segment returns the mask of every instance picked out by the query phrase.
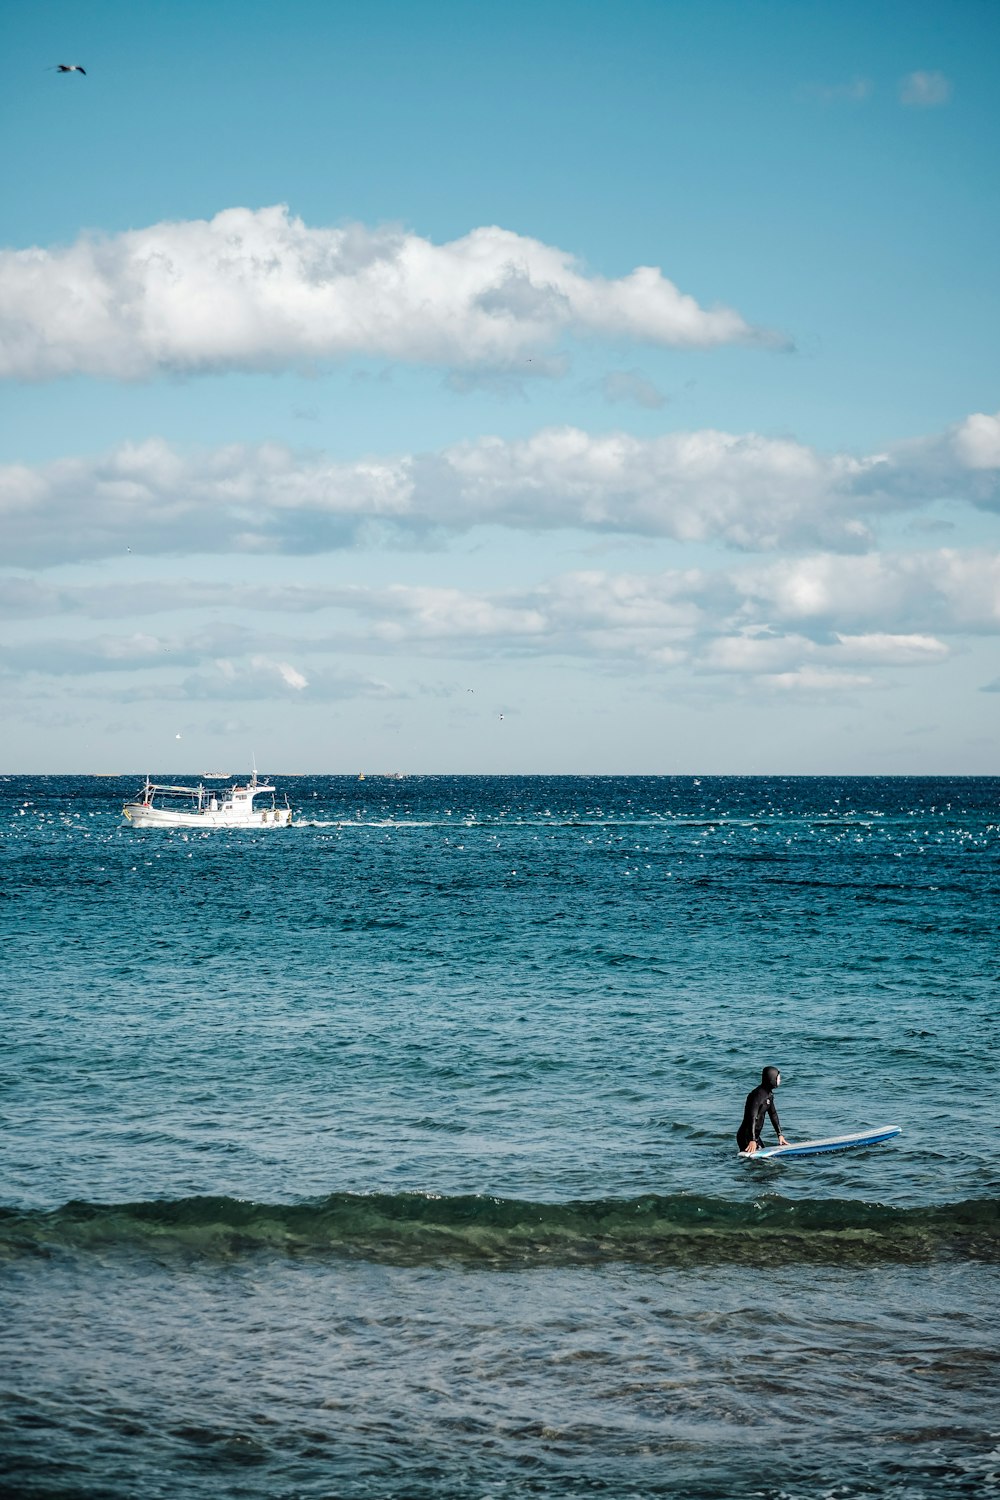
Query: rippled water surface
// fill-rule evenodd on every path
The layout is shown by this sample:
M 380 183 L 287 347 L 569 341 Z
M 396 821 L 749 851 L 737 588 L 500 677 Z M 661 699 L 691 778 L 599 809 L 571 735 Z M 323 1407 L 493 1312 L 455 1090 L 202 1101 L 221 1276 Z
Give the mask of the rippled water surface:
M 119 811 L 137 778 L 10 778 L 0 782 L 0 919 L 4 934 L 0 1213 L 0 1448 L 17 1494 L 44 1496 L 428 1496 L 544 1495 L 807 1496 L 1000 1494 L 1000 1419 L 996 1405 L 1000 1176 L 996 1167 L 1000 779 L 279 778 L 296 810 L 292 829 L 198 834 L 129 828 Z M 732 1136 L 763 1063 L 781 1066 L 781 1125 L 792 1140 L 898 1123 L 904 1134 L 876 1150 L 782 1162 L 739 1162 Z

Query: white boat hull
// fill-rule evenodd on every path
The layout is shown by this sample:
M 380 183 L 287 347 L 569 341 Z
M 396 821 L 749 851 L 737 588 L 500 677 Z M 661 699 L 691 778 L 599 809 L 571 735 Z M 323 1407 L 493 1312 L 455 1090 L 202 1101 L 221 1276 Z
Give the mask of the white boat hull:
M 286 827 L 291 826 L 292 810 L 285 808 L 252 810 L 249 815 L 234 816 L 230 811 L 219 810 L 185 811 L 146 806 L 141 803 L 128 803 L 123 810 L 125 816 L 135 828 L 161 827 L 166 828 L 206 829 L 223 828 L 250 829 Z
M 225 790 L 206 789 L 202 783 L 193 786 L 153 782 L 148 776 L 142 791 L 122 808 L 124 816 L 136 828 L 166 828 L 199 830 L 280 828 L 291 826 L 292 812 L 286 797 L 284 806 L 278 806 L 274 786 L 259 779 L 255 768 L 252 777 L 246 784 L 236 784 Z M 256 798 L 267 805 L 255 805 Z

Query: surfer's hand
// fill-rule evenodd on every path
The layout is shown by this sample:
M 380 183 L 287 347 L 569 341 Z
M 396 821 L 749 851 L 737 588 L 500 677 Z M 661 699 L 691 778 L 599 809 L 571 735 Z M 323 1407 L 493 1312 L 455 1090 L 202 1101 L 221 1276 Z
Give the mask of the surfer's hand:
M 789 1143 L 783 1135 L 779 1135 L 779 1139 L 778 1142 L 779 1146 L 787 1146 Z
M 746 1154 L 751 1155 L 755 1153 L 758 1148 L 756 1140 L 751 1140 L 746 1147 Z

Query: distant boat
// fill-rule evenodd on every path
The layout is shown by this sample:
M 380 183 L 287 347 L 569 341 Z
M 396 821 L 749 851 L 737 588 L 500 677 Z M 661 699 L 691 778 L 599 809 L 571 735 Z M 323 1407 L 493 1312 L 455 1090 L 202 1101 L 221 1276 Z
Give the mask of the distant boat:
M 215 771 L 209 772 L 203 773 L 203 780 L 228 780 L 231 774 Z
M 123 806 L 123 815 L 135 828 L 270 828 L 291 826 L 292 812 L 286 796 L 284 808 L 278 805 L 274 786 L 259 778 L 255 768 L 251 777 L 245 785 L 235 783 L 226 791 L 207 789 L 200 783 L 195 786 L 154 783 L 147 777 L 144 786 L 134 799 Z

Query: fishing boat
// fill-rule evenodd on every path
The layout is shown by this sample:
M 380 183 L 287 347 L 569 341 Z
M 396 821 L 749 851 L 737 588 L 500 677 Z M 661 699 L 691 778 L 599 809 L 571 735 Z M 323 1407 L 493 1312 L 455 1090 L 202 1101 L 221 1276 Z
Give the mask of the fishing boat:
M 200 782 L 194 786 L 155 783 L 147 777 L 142 790 L 122 808 L 124 816 L 135 828 L 157 827 L 198 829 L 235 828 L 239 829 L 289 827 L 293 812 L 286 796 L 284 806 L 278 806 L 275 787 L 265 779 L 259 779 L 256 768 L 246 784 L 235 783 L 227 790 L 207 788 Z

